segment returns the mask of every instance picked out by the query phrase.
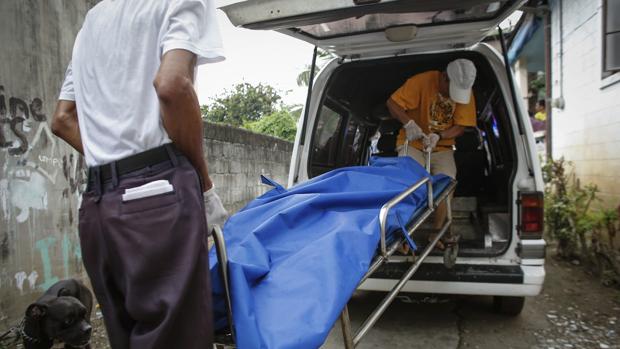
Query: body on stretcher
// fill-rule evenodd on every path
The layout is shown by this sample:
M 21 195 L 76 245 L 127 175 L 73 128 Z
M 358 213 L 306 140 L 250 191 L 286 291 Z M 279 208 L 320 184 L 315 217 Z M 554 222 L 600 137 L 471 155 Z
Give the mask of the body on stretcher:
M 358 287 L 384 264 L 388 262 L 394 253 L 404 244 L 409 244 L 412 263 L 410 267 L 377 307 L 368 317 L 356 332 L 352 332 L 347 305 L 343 308 L 340 317 L 340 321 L 346 348 L 354 348 L 375 324 L 404 286 L 441 239 L 447 236 L 452 240 L 450 228 L 452 220 L 450 212 L 450 197 L 456 186 L 455 180 L 434 184 L 428 176 L 419 180 L 408 188 L 392 198 L 382 206 L 379 212 L 380 238 L 376 253 L 367 271 L 358 283 Z M 229 345 L 219 347 L 234 347 L 235 339 L 235 328 L 233 316 L 231 290 L 231 280 L 229 276 L 227 250 L 223 232 L 216 226 L 213 233 L 218 262 L 218 270 L 222 280 L 227 317 L 230 333 L 223 341 L 227 341 Z M 422 187 L 426 187 L 426 199 L 423 206 L 417 208 L 413 213 L 406 227 L 401 224 L 402 228 L 400 232 L 388 231 L 388 223 L 393 226 L 394 222 L 388 222 L 389 217 L 395 217 L 389 213 L 400 203 Z M 422 251 L 417 251 L 415 245 L 411 239 L 420 226 L 425 222 L 443 201 L 447 206 L 447 219 L 441 228 Z M 453 266 L 457 251 L 458 244 L 449 244 L 444 255 L 444 261 L 447 267 Z M 430 166 L 430 152 L 426 152 L 425 156 L 427 172 Z

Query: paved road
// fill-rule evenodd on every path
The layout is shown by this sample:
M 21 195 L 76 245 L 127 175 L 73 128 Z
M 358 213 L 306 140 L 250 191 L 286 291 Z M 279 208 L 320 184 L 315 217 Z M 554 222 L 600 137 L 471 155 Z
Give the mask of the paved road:
M 493 313 L 491 297 L 460 297 L 413 295 L 408 299 L 396 300 L 375 327 L 357 348 L 430 348 L 434 349 L 479 348 L 620 348 L 619 329 L 620 307 L 620 292 L 604 287 L 580 268 L 550 260 L 547 264 L 547 278 L 544 291 L 540 296 L 528 299 L 521 315 L 513 318 Z M 384 294 L 371 292 L 356 294 L 350 304 L 350 313 L 354 327 L 359 326 L 361 321 L 381 299 Z M 333 330 L 324 348 L 342 348 L 341 332 L 338 324 L 337 329 Z

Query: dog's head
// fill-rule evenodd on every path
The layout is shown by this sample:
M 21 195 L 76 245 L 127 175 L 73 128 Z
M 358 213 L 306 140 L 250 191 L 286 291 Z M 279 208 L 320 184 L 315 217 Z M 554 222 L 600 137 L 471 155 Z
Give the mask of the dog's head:
M 31 336 L 40 335 L 47 336 L 48 339 L 61 341 L 73 347 L 82 347 L 89 343 L 92 329 L 87 315 L 88 313 L 86 308 L 77 298 L 70 296 L 66 296 L 59 292 L 59 296 L 35 302 L 28 307 L 26 313 L 26 317 L 27 323 L 35 323 L 38 328 L 38 334 L 30 334 Z

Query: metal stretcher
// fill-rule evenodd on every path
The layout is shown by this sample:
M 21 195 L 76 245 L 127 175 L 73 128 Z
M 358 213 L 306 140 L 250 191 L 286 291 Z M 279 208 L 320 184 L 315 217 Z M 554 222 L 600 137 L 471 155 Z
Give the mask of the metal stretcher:
M 387 220 L 389 211 L 418 189 L 426 184 L 427 190 L 427 201 L 424 209 L 417 209 L 407 229 L 407 233 L 410 239 L 424 222 L 428 219 L 441 203 L 445 201 L 447 214 L 446 221 L 425 247 L 423 251 L 417 255 L 415 249 L 408 249 L 413 261 L 409 268 L 401 277 L 393 288 L 367 318 L 355 333 L 352 330 L 349 316 L 348 305 L 345 306 L 340 316 L 340 321 L 345 349 L 354 349 L 375 324 L 414 274 L 439 241 L 447 234 L 444 252 L 444 265 L 449 268 L 454 265 L 458 251 L 458 236 L 452 234 L 451 227 L 452 219 L 450 198 L 456 187 L 456 182 L 453 178 L 448 185 L 439 193 L 435 193 L 430 177 L 425 177 L 394 197 L 382 206 L 379 213 L 380 231 L 380 247 L 368 270 L 359 283 L 357 288 L 383 265 L 391 261 L 392 255 L 404 244 L 408 244 L 404 235 L 388 243 Z M 223 282 L 227 315 L 230 333 L 226 341 L 233 344 L 215 344 L 216 349 L 235 348 L 234 342 L 235 334 L 230 293 L 230 282 L 227 269 L 228 261 L 223 233 L 220 227 L 215 226 L 213 234 L 214 242 L 219 263 L 219 270 Z M 430 152 L 425 152 L 425 169 L 430 172 Z M 404 149 L 406 156 L 408 146 Z

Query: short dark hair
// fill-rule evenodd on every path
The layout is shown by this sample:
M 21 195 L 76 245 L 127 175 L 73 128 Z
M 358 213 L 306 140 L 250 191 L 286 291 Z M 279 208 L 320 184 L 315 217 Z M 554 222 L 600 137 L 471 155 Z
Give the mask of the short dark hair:
M 544 107 L 546 106 L 546 101 L 543 99 L 539 100 L 538 99 L 537 103 L 539 106 Z

